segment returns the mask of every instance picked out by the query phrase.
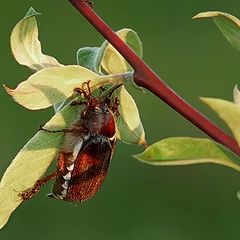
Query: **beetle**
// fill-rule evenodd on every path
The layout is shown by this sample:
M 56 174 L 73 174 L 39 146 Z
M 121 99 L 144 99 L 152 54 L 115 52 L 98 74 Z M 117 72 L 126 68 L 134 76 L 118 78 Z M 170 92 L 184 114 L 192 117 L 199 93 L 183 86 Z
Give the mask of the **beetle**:
M 116 132 L 115 117 L 118 116 L 118 102 L 115 98 L 115 104 L 111 106 L 110 96 L 112 92 L 106 97 L 92 97 L 88 81 L 88 93 L 80 89 L 75 89 L 76 92 L 83 94 L 85 98 L 84 102 L 73 101 L 70 105 L 80 105 L 85 104 L 85 108 L 81 112 L 79 117 L 69 128 L 55 131 L 39 128 L 44 131 L 51 133 L 64 132 L 64 140 L 57 157 L 57 170 L 48 176 L 38 180 L 32 188 L 28 189 L 20 194 L 23 200 L 27 200 L 39 192 L 41 187 L 50 180 L 55 178 L 55 182 L 53 186 L 52 191 L 48 196 L 53 198 L 72 202 L 77 201 L 81 202 L 93 197 L 100 187 L 107 174 L 110 162 L 115 148 L 116 138 Z

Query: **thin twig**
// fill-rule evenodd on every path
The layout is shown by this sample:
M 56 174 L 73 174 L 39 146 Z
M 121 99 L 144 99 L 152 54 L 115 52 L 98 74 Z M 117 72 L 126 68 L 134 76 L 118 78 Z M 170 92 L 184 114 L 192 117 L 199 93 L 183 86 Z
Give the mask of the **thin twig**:
M 218 127 L 206 117 L 189 104 L 172 90 L 170 87 L 165 84 L 157 74 L 153 72 L 151 68 L 140 59 L 127 44 L 125 44 L 107 24 L 96 14 L 86 0 L 69 0 L 75 8 L 81 12 L 81 13 L 97 30 L 100 33 L 111 43 L 133 68 L 135 72 L 134 77 L 135 83 L 139 86 L 143 87 L 147 89 L 153 93 L 170 106 L 180 114 L 191 122 L 211 138 L 216 141 L 222 144 L 240 156 L 240 149 L 235 139 L 225 133 Z

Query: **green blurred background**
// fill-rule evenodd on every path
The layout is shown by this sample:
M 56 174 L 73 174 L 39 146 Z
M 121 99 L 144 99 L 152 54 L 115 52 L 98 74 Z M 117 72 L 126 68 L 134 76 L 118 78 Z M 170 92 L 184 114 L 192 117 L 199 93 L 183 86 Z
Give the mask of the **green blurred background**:
M 119 143 L 112 162 L 111 168 L 104 184 L 99 193 L 92 200 L 76 205 L 69 203 L 50 199 L 45 196 L 51 190 L 51 182 L 32 200 L 24 203 L 15 211 L 7 225 L 0 233 L 0 240 L 44 239 L 52 239 L 123 240 L 162 239 L 166 240 L 239 239 L 240 233 L 240 202 L 235 195 L 240 188 L 240 174 L 228 168 L 209 164 L 181 167 L 154 167 L 142 164 L 130 156 L 141 151 L 138 147 Z M 233 86 L 240 81 L 240 54 L 228 44 L 211 20 L 192 21 L 192 17 L 200 11 L 217 10 L 228 12 L 240 17 L 240 1 L 198 0 L 167 1 L 163 0 L 123 0 L 119 1 L 95 0 L 95 10 L 116 30 L 126 27 L 135 29 L 142 40 L 144 48 L 144 59 L 170 86 L 191 103 L 228 131 L 215 114 L 199 101 L 198 96 L 218 97 L 231 100 Z M 13 88 L 32 73 L 25 67 L 18 65 L 12 57 L 9 45 L 9 36 L 13 27 L 24 15 L 31 5 L 43 14 L 39 19 L 40 38 L 42 42 L 44 52 L 56 57 L 61 63 L 72 64 L 76 62 L 75 53 L 80 46 L 99 46 L 104 40 L 66 0 L 26 0 L 2 1 L 0 20 L 0 82 Z M 35 133 L 41 124 L 47 121 L 53 113 L 52 109 L 33 112 L 18 105 L 1 88 L 0 93 L 1 116 L 0 121 L 0 149 L 1 155 L 0 176 L 20 149 Z M 143 94 L 132 89 L 130 89 L 139 107 L 149 143 L 171 136 L 185 136 L 206 137 L 201 132 L 150 93 Z

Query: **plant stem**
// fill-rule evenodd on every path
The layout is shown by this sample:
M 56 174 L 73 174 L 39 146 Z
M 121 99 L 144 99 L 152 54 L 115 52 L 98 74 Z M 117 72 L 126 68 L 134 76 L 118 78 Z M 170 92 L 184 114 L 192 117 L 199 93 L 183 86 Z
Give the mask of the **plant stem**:
M 134 70 L 134 80 L 137 85 L 146 88 L 157 96 L 162 100 L 204 132 L 206 134 L 214 140 L 222 144 L 231 150 L 235 153 L 240 156 L 240 149 L 236 141 L 230 136 L 225 133 L 218 127 L 179 96 L 168 86 L 164 83 L 158 75 L 154 73 L 150 67 L 145 64 L 143 60 L 138 57 L 128 45 L 124 43 L 108 25 L 95 13 L 89 4 L 87 0 L 69 0 L 76 9 L 80 11 L 83 16 L 96 28 L 98 32 L 102 34 L 104 38 L 106 38 L 128 62 L 132 66 Z

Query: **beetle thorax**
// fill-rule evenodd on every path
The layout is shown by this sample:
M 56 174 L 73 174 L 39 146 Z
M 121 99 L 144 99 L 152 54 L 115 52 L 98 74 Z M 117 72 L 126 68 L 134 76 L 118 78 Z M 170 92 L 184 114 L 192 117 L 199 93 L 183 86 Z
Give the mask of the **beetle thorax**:
M 98 98 L 92 98 L 89 102 L 89 103 L 84 113 L 84 114 L 83 118 L 86 126 L 91 134 L 96 134 L 103 135 L 110 138 L 114 136 L 115 132 L 115 122 L 114 117 L 111 111 L 106 103 L 102 101 Z

